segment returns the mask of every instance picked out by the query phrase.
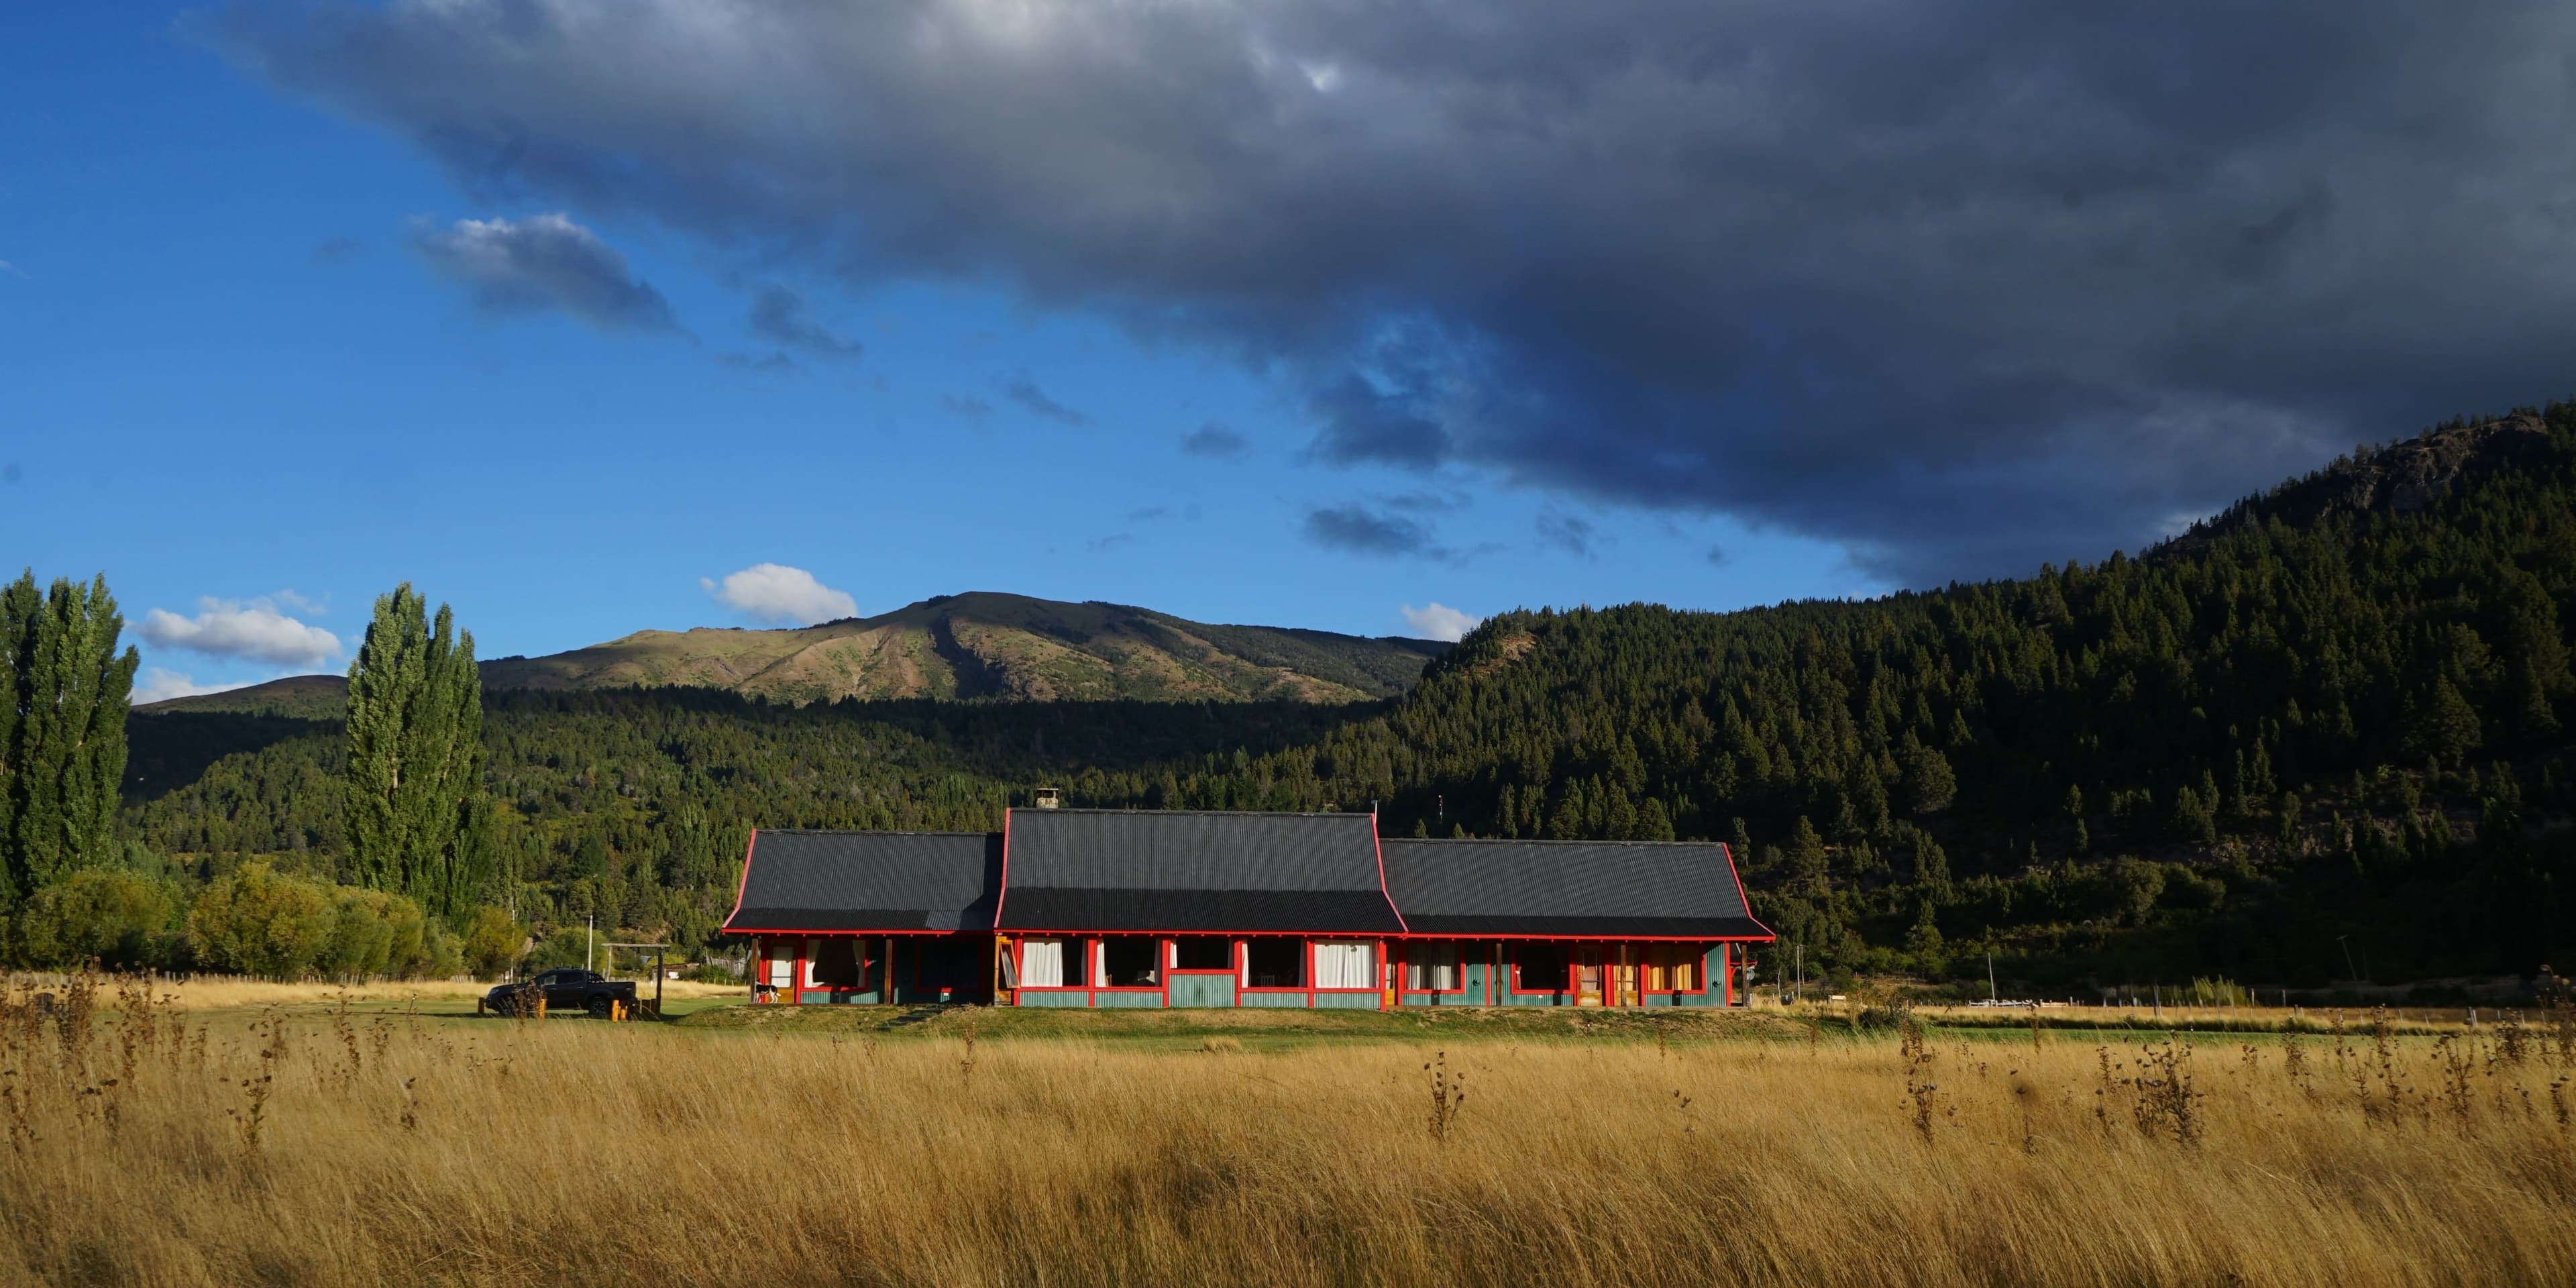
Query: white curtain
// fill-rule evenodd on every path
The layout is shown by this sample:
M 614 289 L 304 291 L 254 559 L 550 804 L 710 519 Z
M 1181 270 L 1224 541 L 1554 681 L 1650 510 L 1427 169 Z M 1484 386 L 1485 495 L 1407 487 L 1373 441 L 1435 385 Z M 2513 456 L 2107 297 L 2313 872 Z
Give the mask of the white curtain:
M 1316 944 L 1316 987 L 1365 989 L 1377 987 L 1373 974 L 1371 946 L 1364 943 L 1326 943 Z
M 795 965 L 793 942 L 769 941 L 766 946 L 770 956 L 768 966 L 768 983 L 774 988 L 784 989 L 793 986 Z
M 817 939 L 806 939 L 804 948 L 805 972 L 804 986 L 808 988 L 817 988 L 822 986 L 815 973 L 818 962 L 821 941 Z
M 1456 946 L 1444 944 L 1420 944 L 1407 949 L 1406 986 L 1410 990 L 1455 991 L 1459 989 Z
M 1065 944 L 1060 940 L 1029 940 L 1022 943 L 1021 982 L 1022 987 L 1060 987 L 1063 981 L 1063 959 Z

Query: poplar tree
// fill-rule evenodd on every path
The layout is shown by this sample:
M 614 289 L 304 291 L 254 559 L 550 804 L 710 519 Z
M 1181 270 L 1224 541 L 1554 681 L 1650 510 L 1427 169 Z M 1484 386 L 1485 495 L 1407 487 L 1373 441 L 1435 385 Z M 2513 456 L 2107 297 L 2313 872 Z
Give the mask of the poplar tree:
M 482 786 L 484 763 L 481 695 L 471 633 L 456 634 L 450 607 L 441 604 L 432 623 L 423 598 L 406 582 L 376 601 L 374 616 L 350 670 L 346 722 L 348 755 L 344 778 L 350 864 L 358 884 L 408 895 L 442 916 L 455 920 L 471 912 L 491 874 L 490 807 Z
M 13 908 L 29 894 L 74 870 L 107 862 L 117 853 L 116 819 L 127 756 L 125 725 L 137 654 L 131 647 L 116 653 L 123 620 L 101 574 L 88 587 L 60 578 L 40 597 L 31 569 L 0 592 L 0 859 L 7 871 L 0 898 Z

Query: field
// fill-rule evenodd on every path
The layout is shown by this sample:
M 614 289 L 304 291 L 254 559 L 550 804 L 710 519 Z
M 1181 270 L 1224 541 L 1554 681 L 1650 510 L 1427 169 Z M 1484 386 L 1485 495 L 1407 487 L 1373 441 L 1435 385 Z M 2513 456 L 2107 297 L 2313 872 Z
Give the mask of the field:
M 275 1006 L 192 1009 L 150 1000 L 142 981 L 107 981 L 95 997 L 56 982 L 51 1015 L 19 983 L 0 1008 L 1 1279 L 28 1283 L 259 1284 L 1629 1284 L 2567 1283 L 2576 1280 L 2575 1021 L 2408 1037 L 2360 1022 L 2312 1036 L 1853 1027 L 1779 1013 L 1662 1025 L 1450 1017 L 1425 1033 L 1384 1016 L 1329 1031 L 1167 1018 L 1088 1036 L 985 1010 L 765 1016 L 712 1008 L 670 1025 L 458 1018 L 458 1000 L 280 998 Z

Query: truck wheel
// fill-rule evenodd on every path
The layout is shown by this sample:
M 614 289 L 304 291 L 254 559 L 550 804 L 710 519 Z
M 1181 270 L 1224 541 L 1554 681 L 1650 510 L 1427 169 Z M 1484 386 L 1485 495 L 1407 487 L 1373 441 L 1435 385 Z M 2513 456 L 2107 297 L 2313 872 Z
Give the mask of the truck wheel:
M 612 1015 L 613 1003 L 611 999 L 606 997 L 593 997 L 586 1003 L 586 1012 L 593 1018 L 607 1019 Z

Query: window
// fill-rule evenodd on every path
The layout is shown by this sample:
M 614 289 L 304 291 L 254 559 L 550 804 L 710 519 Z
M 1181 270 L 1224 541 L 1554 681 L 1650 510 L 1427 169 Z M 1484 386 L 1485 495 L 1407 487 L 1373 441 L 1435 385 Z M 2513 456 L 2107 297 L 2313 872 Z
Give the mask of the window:
M 807 940 L 807 987 L 853 989 L 860 987 L 863 978 L 862 961 L 856 940 L 848 937 L 832 937 Z
M 1540 943 L 1522 943 L 1510 945 L 1510 960 L 1517 977 L 1517 987 L 1524 992 L 1548 992 L 1564 990 L 1567 986 L 1567 964 L 1563 950 L 1556 945 Z
M 1451 943 L 1409 945 L 1405 951 L 1406 960 L 1404 966 L 1405 988 L 1414 991 L 1456 991 L 1461 988 L 1458 947 Z
M 771 940 L 765 945 L 768 955 L 767 982 L 774 989 L 786 989 L 793 987 L 795 983 L 796 948 L 793 942 Z
M 1650 992 L 1678 991 L 1685 992 L 1697 991 L 1700 959 L 1700 952 L 1695 946 L 1678 944 L 1657 944 L 1648 949 L 1644 969 L 1644 988 Z
M 1175 968 L 1185 970 L 1231 970 L 1234 965 L 1231 939 L 1220 936 L 1186 936 L 1175 940 Z
M 1316 987 L 1332 989 L 1371 989 L 1379 987 L 1373 965 L 1372 946 L 1366 943 L 1324 942 L 1316 944 Z
M 1104 985 L 1108 987 L 1131 987 L 1150 988 L 1159 986 L 1161 976 L 1154 966 L 1158 940 L 1139 937 L 1119 937 L 1104 940 L 1102 945 Z
M 913 940 L 905 949 L 910 963 L 908 969 L 914 984 L 924 989 L 982 987 L 976 977 L 977 962 L 972 958 L 968 945 L 959 941 L 936 939 Z
M 1271 937 L 1248 940 L 1244 985 L 1257 988 L 1305 988 L 1305 943 L 1300 939 Z
M 1080 987 L 1082 943 L 1058 939 L 1033 939 L 1022 942 L 1020 982 L 1022 987 Z

